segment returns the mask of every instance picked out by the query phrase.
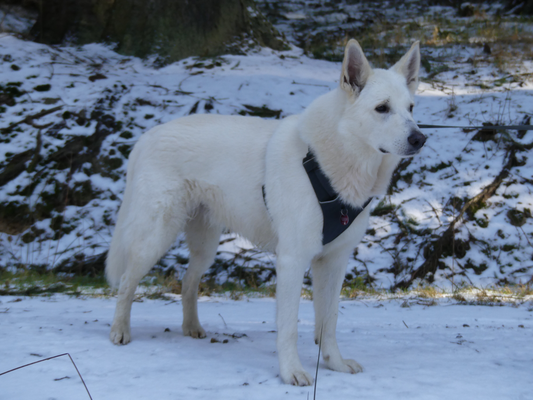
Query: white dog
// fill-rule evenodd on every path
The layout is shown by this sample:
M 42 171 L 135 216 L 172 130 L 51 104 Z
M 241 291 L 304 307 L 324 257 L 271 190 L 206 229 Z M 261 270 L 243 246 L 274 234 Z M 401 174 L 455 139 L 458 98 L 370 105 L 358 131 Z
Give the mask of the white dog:
M 315 100 L 302 114 L 288 117 L 280 121 L 238 116 L 192 115 L 156 127 L 142 136 L 132 151 L 128 167 L 126 189 L 108 256 L 106 274 L 111 285 L 120 287 L 110 338 L 114 344 L 127 344 L 130 340 L 130 314 L 135 289 L 142 278 L 174 242 L 179 232 L 185 232 L 190 254 L 190 262 L 183 280 L 183 334 L 202 339 L 206 334 L 199 321 L 197 311 L 197 290 L 202 275 L 213 262 L 223 228 L 242 234 L 258 246 L 277 254 L 277 344 L 281 377 L 285 383 L 304 386 L 312 384 L 313 378 L 303 368 L 297 352 L 297 324 L 301 287 L 306 269 L 312 266 L 316 342 L 322 340 L 323 359 L 329 369 L 356 374 L 363 369 L 356 361 L 342 358 L 336 339 L 339 295 L 348 259 L 366 231 L 369 215 L 368 200 L 385 193 L 392 174 L 400 159 L 418 154 L 426 139 L 417 128 L 412 116 L 414 94 L 417 88 L 420 58 L 418 41 L 390 70 L 372 69 L 357 42 L 351 39 L 346 46 L 339 87 Z

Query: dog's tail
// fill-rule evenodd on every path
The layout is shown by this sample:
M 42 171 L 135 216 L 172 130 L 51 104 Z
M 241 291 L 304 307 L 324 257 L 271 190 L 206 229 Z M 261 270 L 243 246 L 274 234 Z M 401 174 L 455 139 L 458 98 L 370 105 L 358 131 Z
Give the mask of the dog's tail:
M 136 144 L 130 154 L 127 170 L 126 186 L 120 208 L 118 212 L 115 228 L 106 261 L 105 274 L 109 285 L 114 288 L 118 288 L 122 276 L 126 271 L 128 263 L 126 240 L 125 235 L 127 232 L 127 211 L 131 206 L 131 182 L 135 174 L 134 168 L 137 162 L 138 147 Z

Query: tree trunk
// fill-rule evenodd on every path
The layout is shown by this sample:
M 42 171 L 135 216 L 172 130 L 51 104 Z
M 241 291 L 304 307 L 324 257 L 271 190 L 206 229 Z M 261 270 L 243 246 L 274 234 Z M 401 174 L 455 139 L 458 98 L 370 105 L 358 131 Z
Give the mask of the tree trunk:
M 157 54 L 163 63 L 170 62 L 194 55 L 211 56 L 227 52 L 230 45 L 246 38 L 252 38 L 256 43 L 278 49 L 284 48 L 284 44 L 276 30 L 255 10 L 253 0 L 42 0 L 39 17 L 31 31 L 37 41 L 49 44 L 69 43 L 80 44 L 103 42 L 115 44 L 115 50 L 123 54 L 141 57 Z

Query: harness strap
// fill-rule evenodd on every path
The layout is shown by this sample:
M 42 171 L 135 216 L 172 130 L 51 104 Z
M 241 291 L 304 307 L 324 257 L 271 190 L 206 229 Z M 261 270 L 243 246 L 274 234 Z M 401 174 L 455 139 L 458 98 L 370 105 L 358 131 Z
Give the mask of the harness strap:
M 323 234 L 322 243 L 325 245 L 333 241 L 344 232 L 371 201 L 372 197 L 367 200 L 362 207 L 352 207 L 351 205 L 343 203 L 338 194 L 333 188 L 330 181 L 321 169 L 313 154 L 310 149 L 306 156 L 303 160 L 303 164 L 313 188 L 322 211 L 323 217 Z M 262 189 L 263 200 L 267 208 L 265 187 L 263 184 Z
M 353 207 L 343 202 L 338 194 L 333 188 L 330 181 L 321 169 L 313 153 L 310 149 L 303 161 L 303 165 L 307 173 L 314 190 L 323 214 L 323 236 L 322 243 L 325 245 L 333 241 L 345 231 L 369 203 L 371 202 L 372 198 L 370 198 L 364 203 L 363 207 Z

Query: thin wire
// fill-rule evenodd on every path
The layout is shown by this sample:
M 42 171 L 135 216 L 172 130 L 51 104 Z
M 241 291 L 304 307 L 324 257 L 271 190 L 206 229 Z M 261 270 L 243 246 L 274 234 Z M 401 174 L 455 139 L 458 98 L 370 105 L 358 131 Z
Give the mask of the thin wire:
M 429 128 L 448 128 L 471 129 L 495 130 L 499 129 L 522 130 L 533 130 L 533 125 L 497 125 L 475 126 L 456 126 L 438 125 L 418 124 L 417 126 L 422 129 Z
M 24 365 L 18 367 L 4 372 L 0 373 L 0 376 L 4 375 L 9 373 L 29 366 L 46 361 L 47 361 L 64 356 L 68 356 L 69 357 L 77 372 L 87 392 L 90 399 L 93 400 L 91 395 L 85 382 L 74 361 L 69 353 L 65 353 L 63 354 L 62 354 L 51 357 L 37 361 Z
M 322 324 L 320 335 L 319 346 L 318 357 L 317 362 L 315 375 L 314 390 L 314 395 L 313 400 L 316 400 L 316 396 L 317 382 L 318 373 L 320 358 L 321 351 L 322 337 L 323 326 Z

